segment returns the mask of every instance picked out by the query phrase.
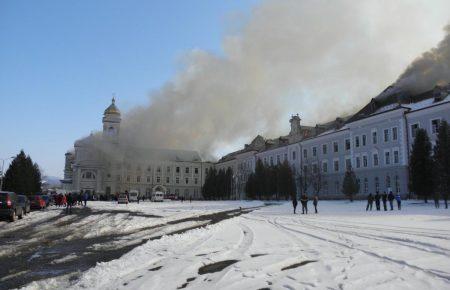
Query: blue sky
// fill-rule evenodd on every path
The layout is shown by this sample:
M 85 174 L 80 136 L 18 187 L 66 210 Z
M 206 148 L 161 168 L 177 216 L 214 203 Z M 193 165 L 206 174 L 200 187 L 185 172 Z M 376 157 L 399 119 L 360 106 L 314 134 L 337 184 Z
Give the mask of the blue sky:
M 23 148 L 43 169 L 45 174 L 62 176 L 65 152 L 72 147 L 74 140 L 101 128 L 102 111 L 109 104 L 113 91 L 118 97 L 118 105 L 124 112 L 138 104 L 148 103 L 148 93 L 158 88 L 175 74 L 180 57 L 189 50 L 197 48 L 221 54 L 221 38 L 231 26 L 230 21 L 234 15 L 247 15 L 258 0 L 209 1 L 205 0 L 176 1 L 172 0 L 156 1 L 87 1 L 37 1 L 1 0 L 0 5 L 0 85 L 1 130 L 0 159 L 17 154 Z

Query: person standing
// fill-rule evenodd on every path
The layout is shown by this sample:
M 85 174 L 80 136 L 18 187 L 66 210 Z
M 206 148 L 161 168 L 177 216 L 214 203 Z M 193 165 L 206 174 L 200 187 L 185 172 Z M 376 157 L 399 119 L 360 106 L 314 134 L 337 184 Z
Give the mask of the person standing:
M 366 210 L 367 212 L 370 208 L 370 211 L 372 211 L 373 203 L 374 199 L 372 193 L 370 193 L 367 198 L 367 203 Z
M 434 202 L 435 204 L 435 208 L 439 209 L 438 208 L 440 207 L 439 200 L 439 193 L 435 192 L 433 195 Z
M 69 193 L 67 197 L 66 214 L 71 214 L 72 207 L 73 203 L 74 202 L 73 197 L 71 193 Z
M 375 199 L 376 209 L 378 211 L 380 211 L 380 195 L 378 191 L 377 191 L 375 195 Z
M 393 195 L 392 191 L 390 191 L 388 196 L 388 200 L 390 205 L 390 209 L 392 212 L 393 208 L 393 202 L 395 198 L 394 193 Z
M 292 200 L 293 207 L 294 211 L 294 214 L 296 214 L 296 210 L 298 203 L 296 197 L 294 196 Z
M 308 202 L 308 198 L 306 194 L 304 194 L 301 199 L 302 209 L 302 214 L 307 214 L 308 212 L 307 204 Z
M 382 199 L 384 211 L 387 211 L 387 193 L 384 191 L 382 195 Z
M 315 210 L 316 215 L 318 212 L 317 208 L 318 202 L 318 197 L 316 194 L 313 199 L 313 203 Z
M 89 198 L 89 196 L 88 192 L 85 192 L 83 196 L 84 206 L 85 208 L 87 206 L 87 202 Z
M 395 197 L 395 198 L 397 202 L 398 210 L 401 210 L 401 197 L 399 193 L 397 193 Z

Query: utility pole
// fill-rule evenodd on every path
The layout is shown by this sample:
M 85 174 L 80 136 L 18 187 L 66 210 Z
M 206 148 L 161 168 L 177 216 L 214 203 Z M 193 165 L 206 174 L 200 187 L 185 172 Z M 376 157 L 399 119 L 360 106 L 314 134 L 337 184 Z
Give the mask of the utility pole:
M 1 176 L 0 185 L 0 191 L 3 190 L 3 186 L 4 174 L 4 164 L 6 160 L 12 159 L 15 157 L 11 157 L 7 158 L 1 159 L 0 160 L 2 160 L 2 168 L 0 178 Z

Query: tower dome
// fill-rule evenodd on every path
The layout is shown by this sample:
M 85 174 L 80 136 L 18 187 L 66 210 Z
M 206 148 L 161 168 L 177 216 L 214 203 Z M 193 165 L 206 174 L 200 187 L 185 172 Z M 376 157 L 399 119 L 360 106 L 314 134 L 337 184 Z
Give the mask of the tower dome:
M 115 97 L 112 98 L 112 103 L 108 106 L 104 112 L 104 115 L 112 114 L 113 115 L 120 115 L 120 111 L 119 110 L 115 104 Z

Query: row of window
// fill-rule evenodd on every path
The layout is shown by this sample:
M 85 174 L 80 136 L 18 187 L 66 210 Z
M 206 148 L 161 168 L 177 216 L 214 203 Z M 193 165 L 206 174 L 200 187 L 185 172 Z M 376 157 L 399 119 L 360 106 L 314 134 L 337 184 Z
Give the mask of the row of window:
M 144 179 L 140 177 L 142 176 L 137 176 L 135 180 L 136 182 L 137 183 L 142 183 Z M 126 182 L 132 182 L 132 179 L 130 175 L 126 176 Z M 162 179 L 160 176 L 157 176 L 156 179 L 156 183 L 161 183 Z M 175 177 L 175 182 L 176 184 L 180 184 L 180 177 Z M 166 176 L 168 177 L 165 177 L 165 183 L 168 184 L 170 183 L 170 177 Z M 146 183 L 151 183 L 151 178 L 152 177 L 148 176 L 146 178 Z M 187 176 L 185 179 L 184 177 L 185 184 L 189 184 L 189 180 L 190 180 Z M 117 175 L 116 177 L 116 181 L 121 181 L 121 175 Z M 194 184 L 198 184 L 198 178 L 193 178 Z M 106 176 L 109 178 L 112 176 L 109 174 Z M 133 181 L 134 183 L 134 178 Z
M 398 141 L 398 130 L 397 126 L 392 128 L 383 130 L 383 139 L 385 143 L 392 141 Z M 356 148 L 363 147 L 367 145 L 367 135 L 363 134 L 364 135 L 358 135 L 354 137 L 354 147 Z M 372 144 L 378 144 L 378 134 L 375 128 L 372 132 Z M 333 152 L 338 154 L 339 150 L 339 141 L 333 141 L 332 144 Z M 351 142 L 350 138 L 346 138 L 344 143 L 346 152 L 351 149 Z M 322 155 L 328 154 L 328 144 L 322 144 Z M 318 151 L 316 146 L 311 148 L 312 157 L 317 157 Z M 303 156 L 306 160 L 308 157 L 308 151 L 305 147 L 303 150 Z
M 384 150 L 384 165 L 388 166 L 394 164 L 399 164 L 400 162 L 399 156 L 399 152 L 398 148 L 393 150 Z M 365 154 L 355 156 L 355 166 L 357 169 L 362 168 L 367 168 L 369 165 L 368 156 L 369 155 Z M 379 166 L 379 155 L 377 151 L 372 154 L 372 166 L 375 167 Z M 321 171 L 324 173 L 329 173 L 328 165 L 328 161 L 323 159 Z M 335 159 L 337 160 L 333 160 L 333 172 L 339 172 L 340 168 L 339 163 L 339 159 Z M 345 169 L 349 170 L 353 167 L 352 165 L 351 158 L 345 158 Z M 312 166 L 313 173 L 317 173 L 319 169 L 317 163 L 313 163 Z M 307 165 L 304 165 L 304 171 L 307 171 Z
M 187 174 L 188 174 L 191 172 L 191 168 L 189 167 L 185 167 L 184 169 L 184 173 Z M 159 173 L 163 172 L 162 171 L 162 167 L 161 166 L 157 166 L 156 168 L 156 172 Z M 175 166 L 175 173 L 180 173 L 181 171 L 181 167 L 177 166 L 176 168 Z M 167 165 L 165 173 L 170 173 L 172 169 L 169 165 L 168 167 Z M 199 174 L 199 169 L 198 167 L 194 167 L 194 174 Z M 126 168 L 127 170 L 131 170 L 131 165 L 127 163 Z M 137 171 L 141 171 L 141 167 L 139 164 L 136 168 Z M 147 172 L 151 172 L 151 166 L 148 166 L 147 168 Z M 117 164 L 116 168 L 119 169 L 121 169 L 121 164 Z M 207 171 L 207 169 L 205 169 L 205 174 Z
M 442 119 L 435 119 L 431 120 L 431 132 L 432 134 L 436 134 L 438 133 L 441 120 Z M 416 137 L 417 131 L 419 128 L 420 130 L 420 125 L 419 123 L 415 123 L 410 125 L 411 129 L 411 135 L 414 139 Z
M 400 180 L 399 175 L 395 175 L 393 183 L 392 185 L 391 175 L 386 175 L 384 181 L 386 192 L 391 190 L 395 193 L 401 193 Z M 369 178 L 364 178 L 361 185 L 361 179 L 357 177 L 357 182 L 359 185 L 359 193 L 369 194 Z M 380 181 L 379 177 L 374 177 L 374 187 L 375 193 L 380 191 Z M 336 194 L 342 191 L 341 185 L 339 181 L 335 181 L 334 185 Z M 322 187 L 322 192 L 327 194 L 329 190 L 327 181 L 324 181 Z

